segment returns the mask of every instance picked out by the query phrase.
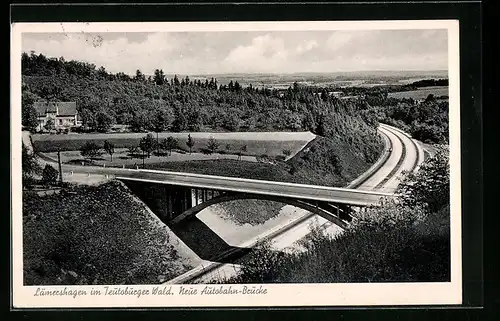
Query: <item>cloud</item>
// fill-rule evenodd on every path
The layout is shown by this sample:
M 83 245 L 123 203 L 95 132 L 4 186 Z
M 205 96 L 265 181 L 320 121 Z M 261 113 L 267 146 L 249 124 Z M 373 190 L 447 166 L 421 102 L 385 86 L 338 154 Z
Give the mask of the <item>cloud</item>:
M 236 73 L 241 72 L 252 73 L 325 72 L 367 70 L 371 69 L 384 70 L 416 70 L 447 69 L 447 30 L 346 30 L 341 31 L 259 32 L 207 32 L 86 34 L 82 33 L 62 34 L 23 34 L 22 50 L 28 52 L 32 50 L 50 57 L 63 57 L 67 60 L 79 60 L 93 63 L 98 67 L 102 65 L 110 72 L 123 72 L 133 75 L 138 68 L 145 74 L 152 74 L 155 69 L 162 69 L 168 74 Z
M 355 36 L 356 32 L 350 31 L 334 31 L 332 35 L 327 39 L 326 44 L 326 48 L 331 51 L 336 51 L 344 47 L 350 43 L 352 41 Z M 360 32 L 358 30 L 357 34 L 359 38 Z
M 299 44 L 297 48 L 296 49 L 296 53 L 299 54 L 307 53 L 308 52 L 319 46 L 316 40 L 311 40 L 304 43 Z
M 288 56 L 288 51 L 285 47 L 284 40 L 279 37 L 274 37 L 268 34 L 262 36 L 258 36 L 252 39 L 251 44 L 247 45 L 241 45 L 230 51 L 223 63 L 224 68 L 230 72 L 234 72 L 238 71 L 243 72 L 248 72 L 252 70 L 265 71 L 272 65 L 276 66 L 284 63 Z
M 69 34 L 61 40 L 30 40 L 29 38 L 23 42 L 23 48 L 27 51 L 33 50 L 38 53 L 42 53 L 47 56 L 54 57 L 63 57 L 67 60 L 79 60 L 94 63 L 98 66 L 103 65 L 108 71 L 117 72 L 135 73 L 135 70 L 139 69 L 150 72 L 158 67 L 158 62 L 162 61 L 172 52 L 176 45 L 174 40 L 167 34 L 155 33 L 151 33 L 141 42 L 131 42 L 124 36 L 108 40 L 103 36 L 96 34 Z

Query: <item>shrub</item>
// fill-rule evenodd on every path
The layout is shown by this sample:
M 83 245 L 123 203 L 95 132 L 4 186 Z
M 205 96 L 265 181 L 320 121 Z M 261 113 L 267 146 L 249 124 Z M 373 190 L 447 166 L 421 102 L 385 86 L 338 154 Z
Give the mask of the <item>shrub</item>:
M 284 161 L 286 160 L 286 156 L 284 155 L 276 155 L 275 158 L 277 161 Z
M 80 154 L 84 157 L 89 159 L 93 159 L 101 155 L 102 154 L 101 147 L 94 142 L 93 141 L 89 141 L 84 144 L 80 149 Z
M 23 185 L 27 187 L 32 186 L 35 181 L 34 176 L 35 174 L 39 174 L 41 170 L 39 163 L 38 163 L 34 154 L 30 153 L 24 144 L 22 144 L 22 177 Z
M 242 268 L 241 272 L 244 277 L 242 281 L 251 281 L 253 283 L 270 283 L 277 279 L 280 274 L 282 269 L 286 266 L 284 253 L 279 251 L 272 251 L 270 242 L 264 242 L 257 245 L 252 252 L 248 261 L 246 261 Z
M 136 157 L 140 155 L 141 153 L 139 147 L 135 146 L 133 146 L 128 148 L 127 153 L 129 156 Z
M 209 153 L 210 154 L 214 153 L 219 147 L 219 144 L 215 138 L 211 137 L 207 143 L 207 149 Z
M 427 207 L 429 211 L 434 212 L 449 204 L 450 200 L 449 159 L 448 149 L 445 147 L 439 147 L 433 157 L 427 159 L 421 166 L 420 170 L 415 173 L 408 173 L 405 178 L 398 187 L 398 192 L 403 203 L 408 206 L 415 206 L 422 205 Z
M 53 167 L 51 165 L 47 164 L 44 168 L 42 174 L 42 180 L 45 184 L 50 185 L 54 185 L 57 181 L 57 179 L 59 175 L 58 171 Z

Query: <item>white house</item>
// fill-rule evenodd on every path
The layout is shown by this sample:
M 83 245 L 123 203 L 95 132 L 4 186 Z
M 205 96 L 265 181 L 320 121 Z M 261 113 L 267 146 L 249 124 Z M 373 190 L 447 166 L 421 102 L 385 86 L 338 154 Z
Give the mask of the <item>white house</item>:
M 34 107 L 37 113 L 38 119 L 38 123 L 37 130 L 43 130 L 50 118 L 53 122 L 55 129 L 63 129 L 82 126 L 82 122 L 78 114 L 76 106 L 76 102 L 35 102 Z

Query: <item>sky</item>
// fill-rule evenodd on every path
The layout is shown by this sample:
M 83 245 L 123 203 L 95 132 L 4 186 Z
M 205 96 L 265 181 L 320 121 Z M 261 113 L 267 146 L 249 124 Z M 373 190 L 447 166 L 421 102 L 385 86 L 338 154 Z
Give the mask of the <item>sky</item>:
M 29 53 L 33 51 L 49 57 L 62 57 L 66 60 L 77 60 L 93 63 L 98 67 L 103 66 L 111 73 L 123 72 L 132 75 L 138 69 L 147 74 L 153 74 L 155 69 L 162 69 L 167 74 L 193 75 L 235 73 L 285 73 L 308 72 L 339 72 L 385 70 L 409 71 L 448 70 L 448 38 L 446 29 L 426 30 L 359 30 L 319 31 L 219 32 L 121 33 L 23 33 L 22 38 L 22 51 Z

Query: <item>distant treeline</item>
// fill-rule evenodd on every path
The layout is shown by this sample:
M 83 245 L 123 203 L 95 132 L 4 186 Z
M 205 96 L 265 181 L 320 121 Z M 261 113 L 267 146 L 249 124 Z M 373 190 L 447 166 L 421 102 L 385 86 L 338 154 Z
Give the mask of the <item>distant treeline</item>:
M 427 79 L 423 80 L 420 80 L 407 85 L 405 85 L 405 87 L 416 88 L 426 87 L 435 86 L 446 86 L 450 85 L 448 79 Z

